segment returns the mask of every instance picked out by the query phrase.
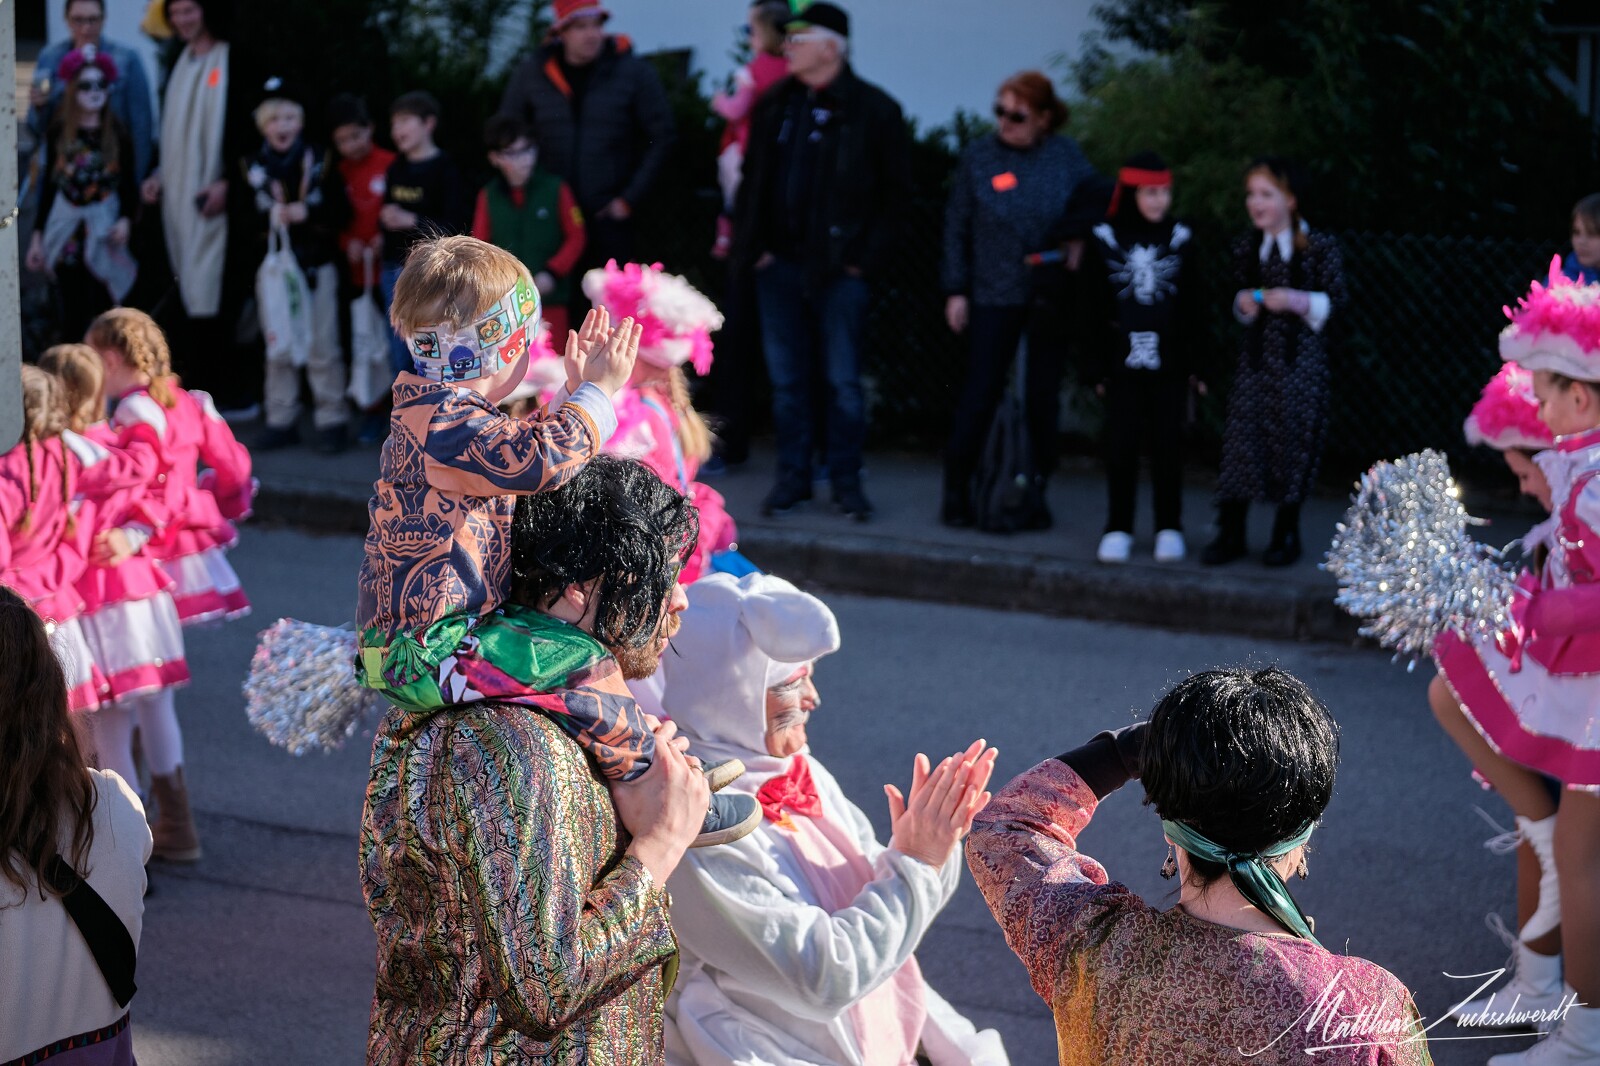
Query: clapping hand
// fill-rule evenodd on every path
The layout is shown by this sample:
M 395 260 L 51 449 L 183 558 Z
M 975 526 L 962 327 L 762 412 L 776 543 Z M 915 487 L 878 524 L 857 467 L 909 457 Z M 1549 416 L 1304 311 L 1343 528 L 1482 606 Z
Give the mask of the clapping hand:
M 581 375 L 582 381 L 593 383 L 609 396 L 614 396 L 628 383 L 635 365 L 642 336 L 642 327 L 630 317 L 625 319 L 605 336 L 602 342 L 585 357 Z
M 891 847 L 934 868 L 941 868 L 958 842 L 969 832 L 974 818 L 992 798 L 986 788 L 998 753 L 979 738 L 964 751 L 948 757 L 932 768 L 925 753 L 915 757 L 909 798 L 903 796 L 898 788 L 890 783 L 884 786 L 889 806 L 892 828 Z
M 609 314 L 604 307 L 590 309 L 578 331 L 569 331 L 563 360 L 566 373 L 568 394 L 575 393 L 584 381 L 584 371 L 589 357 L 602 345 L 609 334 Z

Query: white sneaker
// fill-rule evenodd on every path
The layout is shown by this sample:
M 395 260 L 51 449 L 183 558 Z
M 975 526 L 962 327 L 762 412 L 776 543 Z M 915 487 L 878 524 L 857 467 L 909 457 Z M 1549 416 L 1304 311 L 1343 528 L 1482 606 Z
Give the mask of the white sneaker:
M 1154 553 L 1154 560 L 1159 563 L 1169 563 L 1182 561 L 1186 555 L 1186 544 L 1182 533 L 1174 529 L 1165 529 L 1157 532 Z
M 1488 1060 L 1489 1066 L 1600 1066 L 1600 1007 L 1571 1007 L 1555 1027 L 1543 1040 L 1520 1052 L 1493 1056 Z
M 1133 540 L 1130 533 L 1113 531 L 1104 534 L 1099 543 L 1097 554 L 1098 561 L 1105 564 L 1124 564 L 1129 561 Z

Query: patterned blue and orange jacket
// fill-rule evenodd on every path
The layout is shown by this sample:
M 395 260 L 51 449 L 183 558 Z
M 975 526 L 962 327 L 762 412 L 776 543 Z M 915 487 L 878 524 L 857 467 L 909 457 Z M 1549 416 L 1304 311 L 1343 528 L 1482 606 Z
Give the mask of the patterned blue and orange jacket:
M 380 472 L 369 507 L 370 525 L 359 582 L 357 631 L 379 630 L 387 638 L 417 631 L 450 616 L 482 617 L 502 604 L 510 568 L 510 532 L 516 496 L 555 490 L 581 470 L 616 428 L 611 403 L 595 385 L 585 383 L 553 413 L 526 420 L 505 415 L 479 393 L 402 372 L 394 385 L 390 433 L 381 453 Z

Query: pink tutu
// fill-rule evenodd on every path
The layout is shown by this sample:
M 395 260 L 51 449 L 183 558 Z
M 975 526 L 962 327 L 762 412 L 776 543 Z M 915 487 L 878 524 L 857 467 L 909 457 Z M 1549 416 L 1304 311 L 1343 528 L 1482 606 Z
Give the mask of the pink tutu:
M 154 596 L 112 604 L 80 619 L 83 636 L 103 677 L 100 699 L 106 702 L 183 683 L 190 679 L 180 619 L 172 595 L 162 591 Z
M 56 622 L 50 636 L 52 647 L 65 675 L 68 692 L 69 709 L 74 712 L 94 711 L 103 703 L 100 694 L 105 687 L 105 678 L 95 661 L 77 618 L 62 622 Z
M 250 612 L 250 605 L 235 572 L 226 559 L 222 549 L 213 547 L 187 555 L 160 561 L 161 568 L 175 581 L 172 596 L 180 621 L 185 626 L 240 617 Z

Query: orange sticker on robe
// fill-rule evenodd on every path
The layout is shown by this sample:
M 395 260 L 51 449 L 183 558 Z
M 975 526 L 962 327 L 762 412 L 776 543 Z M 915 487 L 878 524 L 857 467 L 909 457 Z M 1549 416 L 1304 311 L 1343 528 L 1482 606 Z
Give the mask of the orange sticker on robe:
M 221 69 L 217 67 L 213 67 L 209 72 L 207 76 L 207 84 L 209 88 L 215 89 L 220 85 L 221 77 Z
M 993 176 L 991 183 L 995 191 L 1002 192 L 1014 190 L 1018 185 L 1017 176 L 1012 172 L 1007 171 Z

